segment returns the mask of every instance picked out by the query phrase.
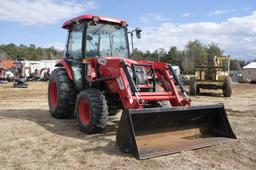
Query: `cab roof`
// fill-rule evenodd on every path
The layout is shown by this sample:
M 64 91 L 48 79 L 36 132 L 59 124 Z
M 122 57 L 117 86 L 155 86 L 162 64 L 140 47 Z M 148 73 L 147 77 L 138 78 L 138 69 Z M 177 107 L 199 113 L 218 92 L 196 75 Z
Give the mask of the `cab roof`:
M 66 29 L 70 29 L 72 25 L 73 20 L 74 21 L 78 21 L 91 20 L 95 17 L 99 18 L 100 21 L 102 21 L 114 23 L 122 25 L 123 23 L 127 23 L 126 24 L 128 23 L 124 20 L 117 19 L 103 16 L 100 16 L 89 14 L 85 15 L 82 15 L 67 21 L 63 24 L 62 28 Z

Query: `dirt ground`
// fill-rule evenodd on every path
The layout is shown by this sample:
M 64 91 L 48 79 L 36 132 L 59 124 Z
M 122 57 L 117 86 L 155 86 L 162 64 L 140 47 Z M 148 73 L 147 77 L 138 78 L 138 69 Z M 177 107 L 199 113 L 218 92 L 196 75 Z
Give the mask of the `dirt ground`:
M 58 120 L 51 117 L 48 110 L 47 95 L 47 82 L 29 82 L 29 88 L 25 89 L 13 89 L 11 83 L 0 85 L 0 169 L 130 169 L 215 169 L 255 169 L 256 163 L 256 85 L 242 84 L 235 84 L 233 90 L 233 94 L 231 98 L 225 98 L 221 96 L 221 91 L 217 91 L 213 93 L 206 93 L 192 98 L 193 105 L 224 102 L 230 122 L 233 129 L 238 138 L 237 142 L 223 144 L 191 151 L 185 151 L 180 153 L 144 160 L 137 160 L 133 156 L 120 152 L 115 144 L 115 136 L 118 123 L 118 116 L 110 118 L 109 126 L 103 134 L 91 135 L 84 134 L 79 131 L 78 124 L 75 119 L 65 120 Z

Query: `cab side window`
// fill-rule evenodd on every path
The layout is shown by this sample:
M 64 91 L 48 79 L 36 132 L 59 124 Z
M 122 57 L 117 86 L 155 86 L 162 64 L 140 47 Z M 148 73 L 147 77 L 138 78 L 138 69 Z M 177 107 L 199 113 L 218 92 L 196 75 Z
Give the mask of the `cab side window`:
M 67 58 L 72 59 L 73 59 L 77 60 L 82 58 L 82 47 L 83 31 L 83 24 L 81 24 L 74 26 L 74 27 L 70 33 L 69 36 L 68 46 L 67 51 Z

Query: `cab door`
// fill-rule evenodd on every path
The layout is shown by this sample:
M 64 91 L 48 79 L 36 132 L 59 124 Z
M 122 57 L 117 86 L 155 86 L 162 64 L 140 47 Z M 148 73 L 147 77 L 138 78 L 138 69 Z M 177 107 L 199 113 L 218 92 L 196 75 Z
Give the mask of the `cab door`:
M 74 24 L 72 30 L 69 31 L 67 46 L 65 54 L 66 61 L 67 60 L 71 67 L 73 72 L 75 88 L 79 91 L 82 90 L 83 86 L 82 77 L 82 56 L 83 52 L 82 48 L 83 40 L 84 24 L 76 23 L 78 24 Z

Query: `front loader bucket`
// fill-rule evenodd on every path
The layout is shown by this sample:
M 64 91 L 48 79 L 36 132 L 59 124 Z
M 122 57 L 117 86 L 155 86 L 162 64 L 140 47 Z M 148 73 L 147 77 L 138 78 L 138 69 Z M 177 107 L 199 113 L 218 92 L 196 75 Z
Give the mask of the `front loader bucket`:
M 117 133 L 117 144 L 122 151 L 134 154 L 138 159 L 142 159 L 175 153 L 185 150 L 195 149 L 226 142 L 233 141 L 236 137 L 230 126 L 223 104 L 219 104 L 215 105 L 195 106 L 180 107 L 158 108 L 132 109 L 123 111 Z

